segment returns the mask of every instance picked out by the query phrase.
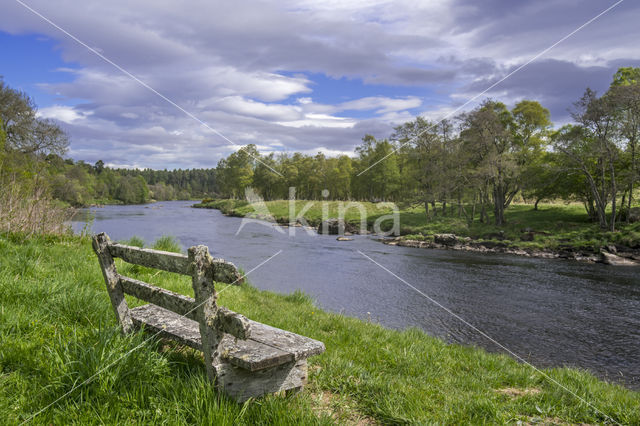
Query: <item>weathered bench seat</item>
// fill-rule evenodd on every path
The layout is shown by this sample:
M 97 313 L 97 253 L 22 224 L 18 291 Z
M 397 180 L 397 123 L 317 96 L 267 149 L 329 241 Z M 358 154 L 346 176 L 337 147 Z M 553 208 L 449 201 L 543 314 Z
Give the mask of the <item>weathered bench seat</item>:
M 105 233 L 93 237 L 93 246 L 100 264 L 114 310 L 124 332 L 140 329 L 161 337 L 168 338 L 203 352 L 207 374 L 215 383 L 216 387 L 240 402 L 270 393 L 301 390 L 307 381 L 307 357 L 323 353 L 325 348 L 322 342 L 248 319 L 242 315 L 217 305 L 217 295 L 214 282 L 237 284 L 242 278 L 233 264 L 210 256 L 206 246 L 190 247 L 188 256 L 112 243 Z M 191 276 L 195 298 L 170 291 L 118 273 L 113 258 L 120 258 L 126 262 Z M 130 309 L 124 297 L 125 293 L 150 303 Z
M 252 333 L 247 340 L 238 339 L 226 333 L 222 341 L 221 357 L 238 367 L 251 371 L 261 370 L 323 353 L 325 349 L 322 343 L 313 339 L 247 319 Z M 147 304 L 130 310 L 132 320 L 135 326 L 158 334 L 163 337 L 172 339 L 197 350 L 201 351 L 202 347 L 199 329 L 199 324 L 195 321 L 153 304 Z

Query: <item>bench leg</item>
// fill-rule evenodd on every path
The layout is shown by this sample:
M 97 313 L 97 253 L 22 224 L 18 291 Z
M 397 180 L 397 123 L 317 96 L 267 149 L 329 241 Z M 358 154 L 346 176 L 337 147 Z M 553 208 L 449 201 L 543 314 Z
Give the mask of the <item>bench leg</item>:
M 228 363 L 224 363 L 217 366 L 217 388 L 223 391 L 238 402 L 243 402 L 251 398 L 257 398 L 265 395 L 282 391 L 291 391 L 294 393 L 299 391 L 303 388 L 307 381 L 307 359 L 280 365 L 278 366 L 252 372 L 232 365 Z

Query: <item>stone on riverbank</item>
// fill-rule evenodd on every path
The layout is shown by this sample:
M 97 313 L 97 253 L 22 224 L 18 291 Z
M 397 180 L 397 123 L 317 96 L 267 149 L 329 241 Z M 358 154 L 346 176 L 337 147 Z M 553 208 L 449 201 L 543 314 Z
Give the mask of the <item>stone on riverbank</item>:
M 630 259 L 619 256 L 615 254 L 609 253 L 605 251 L 601 251 L 600 255 L 602 256 L 600 260 L 602 263 L 614 266 L 629 266 L 638 265 L 638 262 Z
M 445 246 L 450 246 L 454 245 L 458 243 L 458 239 L 455 234 L 435 234 L 433 236 L 434 238 L 434 242 L 438 244 L 447 245 Z
M 437 241 L 434 234 L 434 241 L 408 240 L 401 237 L 383 239 L 379 240 L 385 244 L 404 247 L 417 248 L 442 249 L 483 253 L 498 253 L 537 258 L 550 259 L 566 259 L 592 263 L 602 263 L 619 266 L 640 265 L 640 255 L 634 251 L 620 252 L 616 255 L 603 250 L 601 254 L 579 251 L 572 248 L 567 248 L 556 251 L 545 251 L 515 248 L 502 241 L 474 241 L 468 237 L 463 238 L 450 234 L 438 234 Z M 453 238 L 457 241 L 452 244 Z
M 334 218 L 330 218 L 321 222 L 317 229 L 318 234 L 329 235 L 344 235 L 345 232 L 352 233 L 356 233 L 357 231 L 354 226 L 345 221 L 341 219 Z

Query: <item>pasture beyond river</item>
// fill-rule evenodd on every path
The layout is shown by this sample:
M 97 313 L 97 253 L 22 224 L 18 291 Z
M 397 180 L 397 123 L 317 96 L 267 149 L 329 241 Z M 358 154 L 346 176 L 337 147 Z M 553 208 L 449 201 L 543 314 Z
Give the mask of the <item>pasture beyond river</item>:
M 248 223 L 237 233 L 242 223 L 242 218 L 226 217 L 216 210 L 193 209 L 191 201 L 173 201 L 147 205 L 113 206 L 84 210 L 72 224 L 76 232 L 83 230 L 88 217 L 93 216 L 90 232 L 106 232 L 113 240 L 124 240 L 136 235 L 151 243 L 160 236 L 171 235 L 177 238 L 184 248 L 199 244 L 206 244 L 214 257 L 223 257 L 248 272 L 281 250 L 279 254 L 249 275 L 250 282 L 260 289 L 289 293 L 299 289 L 310 295 L 324 309 L 374 321 L 391 328 L 419 327 L 428 333 L 451 342 L 481 346 L 492 352 L 504 351 L 471 328 L 363 256 L 360 251 L 526 360 L 539 367 L 568 366 L 588 369 L 601 378 L 622 383 L 640 390 L 640 271 L 633 267 L 618 267 L 561 260 L 536 259 L 506 255 L 417 249 L 384 245 L 367 236 L 354 236 L 354 241 L 340 242 L 333 236 L 309 235 L 304 229 L 296 228 L 294 237 L 289 235 L 289 229 L 262 223 Z

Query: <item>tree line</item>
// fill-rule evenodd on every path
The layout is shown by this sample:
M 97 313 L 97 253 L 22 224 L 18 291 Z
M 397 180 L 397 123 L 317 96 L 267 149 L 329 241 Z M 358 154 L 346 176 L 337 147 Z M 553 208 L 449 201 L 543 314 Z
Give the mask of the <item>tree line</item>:
M 297 199 L 323 199 L 323 189 L 329 190 L 329 199 L 410 202 L 423 204 L 426 216 L 454 214 L 472 221 L 478 216 L 482 222 L 504 223 L 504 212 L 515 199 L 531 201 L 536 208 L 541 200 L 582 201 L 588 215 L 604 229 L 615 230 L 616 221 L 624 220 L 635 201 L 634 190 L 638 178 L 637 147 L 640 130 L 640 68 L 621 68 L 614 76 L 608 90 L 600 96 L 590 89 L 570 107 L 574 123 L 554 129 L 547 109 L 535 100 L 522 100 L 509 110 L 503 102 L 489 99 L 473 110 L 440 122 L 431 122 L 420 117 L 396 127 L 389 138 L 381 139 L 366 134 L 353 156 L 326 157 L 322 152 L 312 156 L 299 153 L 260 155 L 255 146 L 250 145 L 220 161 L 216 167 L 218 195 L 227 198 L 243 198 L 246 187 L 252 187 L 267 200 L 288 198 L 289 187 L 295 187 Z
M 75 206 L 119 202 L 126 204 L 138 204 L 156 201 L 202 198 L 214 196 L 216 192 L 215 169 L 166 170 L 110 168 L 105 166 L 103 161 L 99 160 L 93 165 L 81 161 L 75 162 L 50 153 L 45 159 L 47 173 L 50 175 L 50 185 L 53 197 Z

